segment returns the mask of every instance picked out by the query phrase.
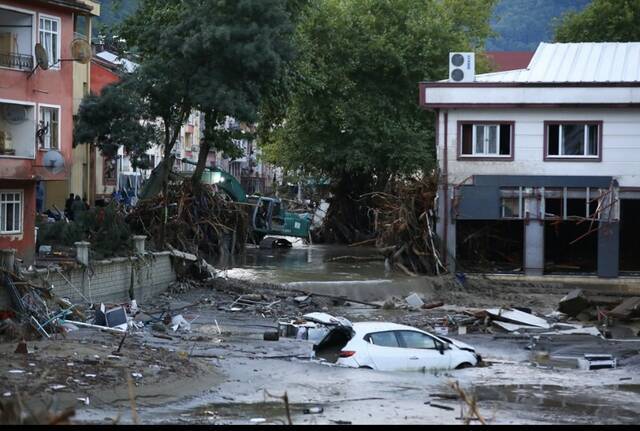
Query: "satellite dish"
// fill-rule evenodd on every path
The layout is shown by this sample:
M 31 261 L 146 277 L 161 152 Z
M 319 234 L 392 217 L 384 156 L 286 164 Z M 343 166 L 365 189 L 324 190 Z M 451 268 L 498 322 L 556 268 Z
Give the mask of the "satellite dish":
M 52 173 L 55 174 L 62 172 L 64 170 L 65 164 L 64 158 L 62 154 L 58 151 L 54 149 L 47 151 L 43 158 L 43 167 Z
M 39 43 L 38 42 L 35 46 L 35 55 L 37 64 L 41 69 L 46 70 L 49 68 L 49 60 L 48 55 L 44 47 Z
M 92 50 L 90 44 L 86 40 L 82 39 L 74 39 L 71 44 L 71 51 L 73 60 L 78 62 L 82 64 L 87 64 L 91 60 L 92 54 Z
M 10 124 L 17 125 L 22 123 L 27 120 L 27 114 L 26 107 L 21 105 L 11 104 L 4 105 L 3 114 L 4 119 Z

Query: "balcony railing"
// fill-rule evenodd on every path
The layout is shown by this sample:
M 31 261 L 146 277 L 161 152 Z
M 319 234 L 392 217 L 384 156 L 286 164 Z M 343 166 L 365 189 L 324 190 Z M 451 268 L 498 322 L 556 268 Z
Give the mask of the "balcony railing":
M 32 70 L 34 64 L 33 60 L 33 56 L 29 55 L 12 53 L 8 54 L 6 53 L 0 53 L 0 67 L 4 67 L 17 69 L 24 70 Z

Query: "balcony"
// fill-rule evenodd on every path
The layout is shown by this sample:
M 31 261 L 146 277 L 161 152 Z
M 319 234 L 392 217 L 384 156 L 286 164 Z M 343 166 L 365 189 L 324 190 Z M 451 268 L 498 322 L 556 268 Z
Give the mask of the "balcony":
M 0 157 L 6 157 L 35 158 L 35 140 L 36 128 L 34 107 L 29 105 L 24 105 L 17 103 L 0 103 Z
M 34 61 L 32 53 L 34 44 L 33 37 L 33 27 L 34 17 L 32 14 L 22 13 L 12 10 L 0 7 L 0 67 L 28 71 L 32 70 L 34 65 Z
M 30 55 L 20 54 L 16 54 L 10 53 L 8 54 L 0 52 L 0 67 L 3 67 L 28 71 L 30 71 L 33 69 L 34 65 L 33 57 Z

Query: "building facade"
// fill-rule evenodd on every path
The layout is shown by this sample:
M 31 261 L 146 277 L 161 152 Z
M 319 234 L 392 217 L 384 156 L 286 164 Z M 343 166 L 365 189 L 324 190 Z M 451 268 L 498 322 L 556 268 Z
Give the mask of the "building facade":
M 35 225 L 36 211 L 56 206 L 62 210 L 69 190 L 69 183 L 73 158 L 72 137 L 74 106 L 74 62 L 68 60 L 72 58 L 71 47 L 79 23 L 94 13 L 94 5 L 82 0 L 0 0 L 0 248 L 15 248 L 21 258 L 31 262 L 35 252 Z M 37 67 L 36 46 L 39 42 L 47 55 L 45 68 Z M 52 166 L 51 160 L 59 160 Z
M 640 43 L 543 44 L 538 48 L 528 67 L 524 69 L 479 75 L 471 82 L 428 82 L 420 84 L 420 106 L 435 112 L 437 155 L 442 182 L 438 203 L 439 216 L 438 230 L 450 267 L 473 271 L 503 271 L 536 275 L 555 273 L 596 274 L 601 277 L 616 277 L 621 273 L 640 272 L 640 257 L 634 249 L 640 233 L 635 221 L 640 215 Z

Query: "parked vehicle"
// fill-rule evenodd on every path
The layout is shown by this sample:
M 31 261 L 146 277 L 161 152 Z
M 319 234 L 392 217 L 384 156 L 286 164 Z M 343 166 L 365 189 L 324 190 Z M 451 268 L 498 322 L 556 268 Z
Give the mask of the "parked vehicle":
M 316 357 L 340 365 L 359 368 L 367 368 L 384 371 L 408 371 L 446 369 L 458 369 L 477 365 L 482 360 L 473 347 L 459 341 L 431 334 L 413 327 L 388 322 L 361 322 L 350 325 L 336 325 L 314 348 Z

